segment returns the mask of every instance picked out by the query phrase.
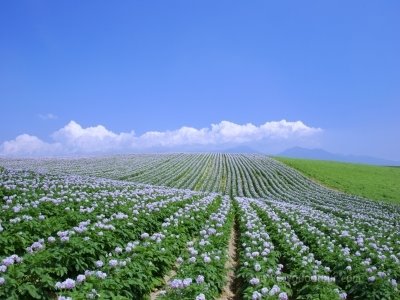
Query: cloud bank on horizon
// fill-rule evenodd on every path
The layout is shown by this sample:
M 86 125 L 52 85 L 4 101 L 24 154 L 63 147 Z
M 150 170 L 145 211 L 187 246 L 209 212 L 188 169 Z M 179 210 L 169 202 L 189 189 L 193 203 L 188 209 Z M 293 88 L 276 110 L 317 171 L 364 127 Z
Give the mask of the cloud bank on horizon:
M 251 123 L 241 125 L 228 121 L 222 121 L 209 127 L 200 129 L 184 126 L 178 129 L 169 131 L 149 131 L 137 136 L 134 131 L 117 133 L 109 130 L 102 125 L 84 128 L 76 122 L 72 121 L 51 135 L 52 142 L 47 142 L 36 136 L 26 134 L 22 134 L 11 140 L 3 142 L 0 146 L 0 156 L 52 156 L 113 153 L 126 153 L 130 151 L 149 151 L 156 149 L 172 150 L 181 147 L 189 148 L 195 146 L 211 147 L 234 146 L 257 142 L 280 143 L 278 142 L 310 138 L 321 132 L 323 129 L 308 126 L 301 121 L 282 121 L 270 121 L 258 126 Z

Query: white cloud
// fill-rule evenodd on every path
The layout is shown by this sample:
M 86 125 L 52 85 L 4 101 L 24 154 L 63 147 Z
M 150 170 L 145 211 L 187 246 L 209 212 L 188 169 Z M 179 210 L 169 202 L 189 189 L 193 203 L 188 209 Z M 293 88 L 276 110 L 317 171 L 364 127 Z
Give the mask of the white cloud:
M 320 128 L 314 128 L 306 126 L 302 121 L 290 122 L 285 120 L 277 121 L 267 122 L 260 126 L 260 130 L 265 134 L 263 135 L 275 138 L 289 138 L 294 135 L 301 136 L 309 136 L 322 131 Z
M 3 142 L 0 147 L 0 154 L 5 155 L 25 155 L 29 156 L 46 155 L 50 155 L 60 153 L 63 145 L 56 143 L 47 143 L 42 141 L 38 137 L 26 134 L 18 135 L 14 140 Z
M 100 125 L 84 128 L 74 121 L 70 121 L 67 125 L 52 134 L 53 142 L 49 143 L 43 141 L 37 137 L 26 134 L 20 135 L 13 140 L 2 143 L 0 147 L 0 154 L 6 156 L 62 155 L 74 154 L 143 151 L 153 148 L 165 148 L 172 149 L 178 147 L 236 145 L 264 141 L 281 143 L 287 141 L 309 138 L 322 131 L 322 129 L 308 126 L 301 121 L 293 122 L 283 120 L 267 122 L 259 126 L 249 123 L 242 125 L 227 121 L 223 121 L 217 124 L 213 124 L 208 128 L 198 129 L 184 126 L 176 130 L 168 131 L 149 131 L 137 137 L 133 131 L 126 133 L 115 133 Z
M 53 120 L 58 119 L 58 116 L 54 114 L 50 113 L 46 113 L 48 114 L 40 114 L 37 116 L 43 120 Z
M 263 132 L 261 131 L 261 127 L 258 127 L 250 123 L 244 125 L 240 125 L 227 121 L 223 121 L 218 124 L 212 124 L 211 131 L 212 135 L 216 142 L 220 141 L 227 142 L 241 143 L 246 142 L 250 140 L 258 140 L 263 137 Z
M 117 134 L 107 129 L 101 125 L 84 128 L 74 121 L 70 121 L 66 126 L 55 132 L 52 136 L 54 140 L 65 146 L 69 150 L 67 151 L 73 153 L 82 152 L 86 153 L 97 152 L 106 152 L 116 150 L 120 151 L 123 148 L 129 147 L 135 138 L 134 132 L 128 133 L 121 133 Z
M 289 122 L 285 120 L 268 122 L 259 126 L 249 123 L 242 125 L 227 121 L 223 121 L 217 124 L 212 124 L 210 128 L 205 128 L 199 129 L 188 127 L 183 127 L 177 130 L 161 132 L 148 132 L 138 138 L 136 142 L 142 146 L 168 146 L 191 145 L 197 144 L 201 145 L 236 144 L 258 141 L 265 139 L 286 139 L 310 136 L 322 131 L 320 128 L 309 127 L 300 121 L 294 122 Z

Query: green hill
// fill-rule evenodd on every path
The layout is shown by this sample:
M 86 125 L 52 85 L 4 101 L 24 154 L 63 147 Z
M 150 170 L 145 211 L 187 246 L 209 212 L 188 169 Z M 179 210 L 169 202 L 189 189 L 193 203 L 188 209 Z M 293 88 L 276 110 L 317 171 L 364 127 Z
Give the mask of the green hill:
M 375 166 L 359 164 L 344 163 L 329 161 L 312 160 L 277 157 L 277 159 L 287 165 L 296 169 L 311 178 L 327 186 L 352 194 L 378 200 L 400 203 L 400 167 L 394 167 Z

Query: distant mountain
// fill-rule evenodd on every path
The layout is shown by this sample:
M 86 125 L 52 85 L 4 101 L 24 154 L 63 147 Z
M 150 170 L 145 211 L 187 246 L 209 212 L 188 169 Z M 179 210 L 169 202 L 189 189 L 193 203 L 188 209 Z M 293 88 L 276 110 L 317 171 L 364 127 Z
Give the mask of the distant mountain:
M 393 161 L 374 157 L 366 156 L 351 155 L 337 154 L 326 151 L 322 149 L 309 149 L 298 147 L 294 147 L 286 150 L 276 155 L 279 156 L 294 158 L 314 159 L 319 160 L 327 160 L 345 162 L 358 163 L 375 165 L 396 166 L 400 166 L 400 161 Z

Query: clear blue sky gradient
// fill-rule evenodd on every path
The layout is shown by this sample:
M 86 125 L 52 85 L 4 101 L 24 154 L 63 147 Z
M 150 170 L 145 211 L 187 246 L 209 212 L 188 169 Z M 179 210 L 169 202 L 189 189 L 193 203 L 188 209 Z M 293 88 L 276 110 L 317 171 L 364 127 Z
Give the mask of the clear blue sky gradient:
M 69 1 L 63 1 L 3 1 L 0 5 L 0 99 L 1 103 L 0 142 L 11 139 L 22 133 L 28 133 L 47 140 L 50 134 L 73 119 L 85 127 L 100 124 L 116 132 L 135 130 L 139 134 L 149 130 L 175 129 L 185 125 L 201 128 L 225 119 L 240 124 L 249 122 L 259 124 L 272 120 L 302 120 L 306 125 L 323 128 L 322 147 L 331 151 L 356 154 L 365 154 L 400 160 L 400 1 Z M 55 120 L 43 120 L 37 115 L 51 113 L 59 117 Z

